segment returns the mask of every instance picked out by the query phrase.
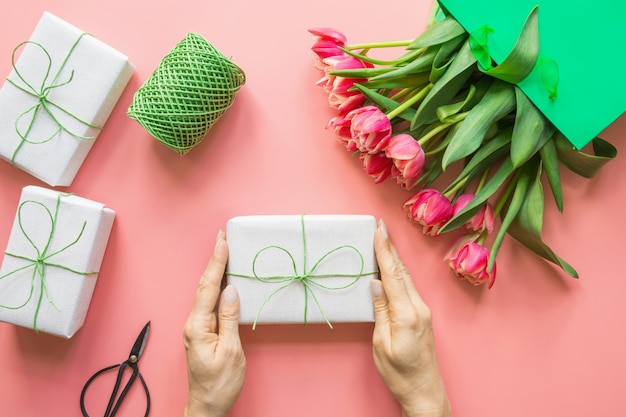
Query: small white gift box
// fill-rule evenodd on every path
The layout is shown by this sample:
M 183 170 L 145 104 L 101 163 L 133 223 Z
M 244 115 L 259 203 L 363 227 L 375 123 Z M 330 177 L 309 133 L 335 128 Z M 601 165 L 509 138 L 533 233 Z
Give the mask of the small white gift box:
M 92 296 L 116 212 L 100 203 L 77 196 L 34 186 L 28 186 L 23 189 L 0 272 L 0 321 L 6 322 L 67 338 L 71 337 L 83 324 Z
M 52 186 L 66 186 L 70 185 L 127 84 L 134 70 L 127 57 L 101 41 L 53 15 L 45 11 L 29 40 L 18 46 L 14 52 L 14 67 L 0 90 L 0 157 Z
M 240 323 L 246 324 L 269 323 L 326 323 L 330 325 L 334 322 L 372 322 L 374 318 L 370 281 L 377 278 L 377 269 L 373 241 L 377 222 L 371 215 L 271 215 L 267 216 L 242 216 L 228 220 L 226 233 L 229 250 L 229 257 L 227 269 L 227 281 L 237 288 L 240 298 Z

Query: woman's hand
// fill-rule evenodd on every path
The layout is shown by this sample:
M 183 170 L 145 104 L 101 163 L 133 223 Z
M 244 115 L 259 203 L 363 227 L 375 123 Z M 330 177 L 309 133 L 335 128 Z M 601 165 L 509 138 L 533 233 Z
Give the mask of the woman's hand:
M 450 406 L 437 362 L 431 320 L 431 312 L 418 293 L 408 272 L 390 239 L 385 223 L 381 220 L 375 234 L 375 250 L 382 280 L 372 280 L 372 289 L 375 311 L 375 325 L 373 337 L 373 350 L 375 364 L 383 380 L 401 405 L 404 417 L 446 417 L 451 416 Z
M 228 258 L 228 246 L 221 230 L 218 235 L 213 255 L 200 280 L 192 309 L 184 328 L 184 343 L 186 350 L 189 389 L 185 417 L 222 417 L 227 415 L 241 392 L 243 386 L 246 364 L 238 332 L 239 297 L 235 288 L 228 285 L 222 292 L 217 314 L 215 312 L 215 307 L 220 296 L 220 284 L 223 278 Z

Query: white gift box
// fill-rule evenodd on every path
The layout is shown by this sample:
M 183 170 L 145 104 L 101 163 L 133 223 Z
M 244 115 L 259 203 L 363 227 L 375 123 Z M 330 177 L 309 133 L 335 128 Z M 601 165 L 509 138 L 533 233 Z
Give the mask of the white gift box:
M 45 11 L 28 42 L 16 50 L 17 59 L 10 74 L 0 90 L 0 157 L 52 186 L 66 186 L 70 185 L 127 84 L 134 70 L 127 57 L 101 41 L 53 15 Z M 39 98 L 45 95 L 46 99 L 42 104 Z
M 373 243 L 376 221 L 371 215 L 270 215 L 234 217 L 228 221 L 226 234 L 229 250 L 227 281 L 237 288 L 240 298 L 240 324 L 271 323 L 327 323 L 332 326 L 332 322 L 370 322 L 374 320 L 374 314 L 370 286 L 370 281 L 377 278 L 377 266 Z
M 0 272 L 0 321 L 6 322 L 67 338 L 71 338 L 84 323 L 114 220 L 115 212 L 100 203 L 77 196 L 35 186 L 28 186 L 23 189 Z

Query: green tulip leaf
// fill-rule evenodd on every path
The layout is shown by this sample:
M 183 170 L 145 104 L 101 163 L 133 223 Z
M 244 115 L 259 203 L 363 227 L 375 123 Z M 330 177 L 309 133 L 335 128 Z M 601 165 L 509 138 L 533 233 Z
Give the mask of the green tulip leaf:
M 466 180 L 468 182 L 475 178 L 493 165 L 501 158 L 508 153 L 510 148 L 511 133 L 510 129 L 500 133 L 491 140 L 487 142 L 474 154 L 461 172 L 454 181 L 452 181 L 444 191 L 444 194 L 455 188 L 459 182 Z
M 442 173 L 440 161 L 441 155 L 435 157 L 432 161 L 427 167 L 422 175 L 415 184 L 423 182 L 423 188 L 428 188 Z
M 471 84 L 475 86 L 475 91 L 473 95 L 466 105 L 463 110 L 464 111 L 470 110 L 473 107 L 480 102 L 490 88 L 493 83 L 495 79 L 490 77 L 481 76 L 475 84 Z
M 432 47 L 434 48 L 429 48 L 408 64 L 402 66 L 389 68 L 387 71 L 371 78 L 372 81 L 405 76 L 411 74 L 419 74 L 424 73 L 429 74 L 431 68 L 439 50 L 439 47 Z
M 477 192 L 475 196 L 465 208 L 458 213 L 441 228 L 439 233 L 442 233 L 453 230 L 461 226 L 471 218 L 491 196 L 495 193 L 514 170 L 510 158 L 507 158 L 502 164 L 496 172 L 483 187 Z
M 615 147 L 609 143 L 597 137 L 592 140 L 594 155 L 589 154 L 575 149 L 567 139 L 562 134 L 558 133 L 555 136 L 555 143 L 558 156 L 560 161 L 569 169 L 577 174 L 586 178 L 591 178 L 608 162 L 616 157 L 617 151 Z
M 554 127 L 517 86 L 514 87 L 516 99 L 516 115 L 511 144 L 511 158 L 515 167 L 519 167 L 531 158 L 546 142 L 551 137 L 555 131 Z
M 538 7 L 534 7 L 527 18 L 515 45 L 509 54 L 500 64 L 495 66 L 489 65 L 485 67 L 487 63 L 485 59 L 480 60 L 479 70 L 492 77 L 514 84 L 518 83 L 525 79 L 535 66 L 539 52 L 538 13 Z M 479 36 L 472 34 L 470 38 L 472 49 L 478 56 L 482 57 L 486 54 L 489 55 L 486 39 L 487 32 L 481 27 L 481 33 L 485 33 L 484 40 Z
M 391 60 L 385 60 L 379 59 L 366 55 L 369 49 L 365 48 L 362 53 L 355 52 L 355 50 L 351 50 L 344 48 L 338 48 L 346 54 L 365 62 L 376 65 L 389 66 L 400 65 L 405 62 L 414 60 L 418 56 L 424 52 L 424 49 L 420 49 L 410 50 L 398 58 Z M 352 45 L 352 49 L 356 47 L 356 45 Z
M 511 112 L 515 107 L 515 96 L 513 85 L 500 81 L 496 80 L 479 103 L 470 110 L 468 115 L 446 149 L 442 162 L 444 171 L 447 166 L 456 161 L 469 155 L 478 149 L 485 138 L 487 132 L 492 125 L 503 117 Z
M 509 227 L 507 231 L 509 235 L 535 253 L 545 259 L 559 266 L 567 273 L 574 278 L 578 278 L 578 274 L 574 268 L 556 254 L 548 245 L 543 242 L 541 235 L 544 202 L 542 185 L 538 175 L 531 185 L 528 193 L 519 213 L 518 217 Z
M 419 74 L 395 78 L 377 79 L 372 79 L 358 84 L 360 84 L 368 88 L 376 90 L 379 89 L 401 89 L 405 88 L 416 89 L 422 88 L 429 84 L 429 77 L 427 73 Z
M 491 271 L 495 262 L 496 257 L 508 229 L 518 214 L 525 200 L 529 184 L 536 169 L 536 164 L 528 164 L 523 166 L 515 177 L 510 186 L 514 186 L 514 190 L 507 208 L 503 216 L 500 227 L 492 245 L 488 262 L 487 270 Z
M 476 69 L 476 59 L 471 53 L 468 42 L 466 41 L 454 58 L 444 74 L 437 80 L 432 89 L 424 99 L 418 108 L 415 116 L 411 124 L 411 129 L 415 129 L 423 124 L 427 124 L 436 120 L 436 109 L 442 105 L 448 104 L 458 93 L 465 85 L 471 74 Z
M 517 222 L 513 222 L 513 223 L 508 230 L 509 235 L 535 253 L 545 259 L 559 266 L 569 275 L 574 278 L 578 278 L 578 273 L 574 268 L 560 257 L 547 245 L 542 241 L 541 237 L 533 234 L 520 226 Z
M 390 111 L 398 107 L 400 104 L 394 100 L 391 99 L 386 96 L 359 84 L 355 84 L 354 88 L 355 87 L 360 91 L 370 100 L 378 107 L 384 111 Z M 415 110 L 411 108 L 407 108 L 397 116 L 408 121 L 414 116 Z
M 447 69 L 453 61 L 451 58 L 454 54 L 458 53 L 459 49 L 462 45 L 466 38 L 465 36 L 460 36 L 441 45 L 433 61 L 430 73 L 430 80 L 433 84 L 444 75 Z
M 471 100 L 474 95 L 476 91 L 476 87 L 471 83 L 468 90 L 464 100 L 454 103 L 438 107 L 436 111 L 437 117 L 440 121 L 445 123 L 446 119 L 461 112 L 465 108 L 467 104 Z
M 434 45 L 438 45 L 462 35 L 466 34 L 465 29 L 451 16 L 447 16 L 447 17 L 437 22 L 428 28 L 406 48 L 409 49 L 418 49 Z
M 560 166 L 556 149 L 554 139 L 550 138 L 539 151 L 546 176 L 552 191 L 553 196 L 558 209 L 561 213 L 563 210 L 563 202 L 562 189 L 560 177 Z
M 543 167 L 539 166 L 536 171 L 536 174 L 534 180 L 531 184 L 523 205 L 521 207 L 517 220 L 520 225 L 527 230 L 540 237 L 542 231 L 544 211 L 545 202 L 544 201 L 543 188 L 540 179 Z

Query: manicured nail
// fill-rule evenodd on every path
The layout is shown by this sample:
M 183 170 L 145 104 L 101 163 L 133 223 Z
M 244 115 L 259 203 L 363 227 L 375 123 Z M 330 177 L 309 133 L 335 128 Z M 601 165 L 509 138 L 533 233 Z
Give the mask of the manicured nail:
M 382 218 L 380 219 L 379 220 L 379 226 L 383 236 L 385 239 L 389 239 L 389 233 L 386 224 Z
M 238 298 L 238 293 L 235 287 L 231 285 L 227 285 L 224 290 L 223 293 L 223 298 L 224 302 L 231 304 L 235 303 L 238 301 L 239 297 Z
M 216 239 L 216 243 L 220 241 L 220 240 L 223 236 L 223 231 L 220 229 L 217 234 Z
M 383 289 L 381 281 L 377 279 L 371 279 L 370 284 L 371 292 L 373 297 L 378 297 L 382 295 L 383 293 Z

